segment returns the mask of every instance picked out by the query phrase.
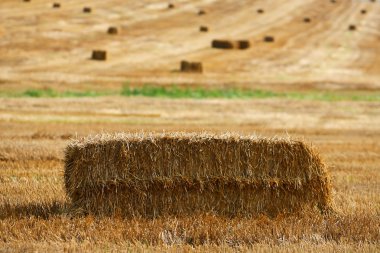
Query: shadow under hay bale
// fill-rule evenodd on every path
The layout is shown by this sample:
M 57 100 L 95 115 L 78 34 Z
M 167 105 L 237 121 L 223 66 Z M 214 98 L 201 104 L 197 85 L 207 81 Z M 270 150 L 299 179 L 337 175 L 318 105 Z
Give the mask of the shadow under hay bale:
M 243 50 L 244 49 L 248 49 L 250 46 L 250 42 L 246 40 L 233 41 L 225 40 L 213 40 L 212 43 L 212 48 L 223 49 L 239 49 Z
M 201 62 L 195 62 L 181 61 L 180 66 L 180 68 L 181 72 L 190 73 L 202 73 L 203 71 L 203 67 Z
M 92 53 L 91 59 L 93 60 L 104 61 L 107 59 L 107 52 L 103 50 L 94 50 Z
M 116 27 L 109 27 L 107 31 L 108 34 L 113 35 L 117 35 L 118 33 L 118 28 Z
M 208 32 L 209 30 L 210 29 L 206 26 L 200 26 L 199 31 L 202 32 Z
M 23 2 L 30 2 L 32 0 L 23 0 Z
M 265 36 L 264 38 L 264 42 L 266 42 L 271 43 L 275 41 L 275 38 L 272 36 Z
M 308 208 L 318 208 L 322 211 L 329 210 L 331 205 L 330 194 L 331 189 L 329 176 L 317 153 L 302 142 L 285 139 L 269 139 L 252 136 L 193 134 L 176 133 L 146 134 L 128 134 L 102 135 L 74 141 L 65 149 L 65 170 L 64 174 L 66 191 L 72 202 L 72 209 L 96 215 L 112 215 L 154 217 L 165 215 L 173 215 L 180 216 L 205 212 L 229 216 L 252 216 L 262 214 L 273 216 L 284 213 L 301 211 Z
M 84 7 L 82 11 L 84 12 L 82 13 L 91 13 L 92 12 L 92 8 L 88 7 Z
M 349 31 L 353 31 L 357 30 L 357 27 L 354 25 L 349 25 L 348 29 Z
M 61 6 L 61 4 L 59 3 L 53 3 L 53 8 L 60 8 Z

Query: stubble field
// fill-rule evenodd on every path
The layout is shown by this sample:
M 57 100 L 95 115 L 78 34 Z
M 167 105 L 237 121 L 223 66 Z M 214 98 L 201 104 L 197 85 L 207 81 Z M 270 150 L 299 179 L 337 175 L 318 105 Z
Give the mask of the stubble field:
M 380 251 L 380 126 L 379 71 L 378 54 L 380 5 L 370 1 L 338 1 L 334 5 L 329 1 L 279 1 L 275 4 L 263 1 L 176 1 L 174 10 L 166 10 L 167 3 L 160 1 L 62 1 L 61 9 L 52 9 L 50 0 L 33 0 L 29 3 L 8 0 L 0 4 L 0 251 L 8 252 L 19 251 L 35 252 L 56 251 L 159 251 L 172 252 L 196 250 L 202 252 L 219 251 L 304 252 L 371 252 Z M 63 170 L 64 147 L 74 138 L 100 132 L 174 131 L 222 133 L 227 131 L 265 136 L 288 136 L 305 140 L 319 151 L 332 177 L 334 212 L 324 216 L 314 212 L 274 217 L 228 218 L 208 214 L 185 217 L 164 217 L 156 219 L 136 219 L 85 217 L 72 215 L 68 210 L 69 202 L 64 191 Z M 231 88 L 264 90 L 272 92 L 295 92 L 298 96 L 273 96 L 246 98 L 183 98 L 124 96 L 117 93 L 126 83 L 140 88 L 144 82 L 154 86 L 202 87 L 207 90 Z M 243 51 L 221 51 L 209 48 L 211 40 L 220 37 L 234 39 L 251 39 L 253 47 Z M 184 59 L 203 61 L 205 74 L 185 74 L 178 72 L 179 61 Z M 105 62 L 89 61 L 91 49 L 106 48 L 110 58 Z M 109 25 L 121 26 L 121 34 L 110 38 L 105 32 Z M 265 44 L 260 40 L 267 34 L 277 37 L 275 44 Z M 198 26 L 204 24 L 211 27 L 209 34 L 199 34 Z M 83 6 L 93 6 L 93 14 L 81 13 Z M 327 92 L 334 94 L 334 99 L 313 95 Z M 357 30 L 353 32 L 346 30 L 349 24 L 357 24 Z M 310 25 L 301 22 L 306 15 L 312 18 Z M 82 93 L 72 96 L 62 93 L 67 90 Z M 206 16 L 196 16 L 199 9 L 207 10 Z M 89 90 L 99 92 L 98 96 L 88 95 Z M 259 8 L 265 9 L 264 15 L 256 14 Z M 51 90 L 61 95 L 52 97 Z

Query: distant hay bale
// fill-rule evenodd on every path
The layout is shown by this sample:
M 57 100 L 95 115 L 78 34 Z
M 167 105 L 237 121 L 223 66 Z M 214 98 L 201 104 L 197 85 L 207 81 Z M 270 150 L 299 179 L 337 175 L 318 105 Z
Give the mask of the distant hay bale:
M 218 39 L 212 41 L 212 48 L 223 49 L 246 49 L 250 47 L 250 42 L 247 40 L 229 41 L 231 40 L 218 40 Z
M 200 15 L 205 15 L 206 13 L 207 12 L 203 10 L 199 10 L 198 13 L 198 15 L 202 16 Z
M 308 17 L 305 17 L 303 21 L 306 23 L 310 23 L 311 21 L 312 20 Z
M 201 62 L 195 62 L 181 61 L 180 66 L 180 68 L 181 72 L 194 73 L 202 73 L 203 71 L 203 67 Z
M 266 42 L 270 43 L 275 41 L 275 38 L 272 36 L 265 36 L 264 38 L 264 42 Z
M 118 28 L 116 27 L 109 27 L 107 31 L 107 33 L 111 35 L 115 35 L 118 34 Z
M 363 9 L 361 10 L 361 14 L 366 14 L 367 12 L 367 10 Z
M 168 9 L 172 9 L 176 6 L 174 4 L 170 3 L 168 5 Z
M 241 40 L 237 41 L 237 48 L 240 49 L 248 49 L 250 46 L 250 42 L 246 40 Z
M 128 134 L 100 135 L 73 141 L 65 150 L 65 189 L 72 202 L 72 209 L 85 214 L 154 217 L 165 215 L 174 215 L 179 216 L 205 212 L 229 216 L 251 216 L 262 214 L 273 216 L 283 213 L 296 212 L 311 208 L 318 208 L 322 211 L 330 210 L 330 179 L 319 156 L 303 142 L 285 139 L 271 139 L 227 134 L 221 135 L 173 133 L 153 134 Z
M 107 52 L 103 50 L 94 50 L 92 53 L 92 57 L 90 58 L 94 60 L 105 61 L 107 58 Z
M 212 43 L 212 48 L 225 49 L 233 49 L 234 47 L 234 42 L 227 40 L 213 40 Z
M 59 3 L 53 3 L 53 8 L 60 8 L 61 6 L 61 4 Z
M 83 13 L 91 13 L 92 12 L 92 8 L 90 7 L 84 7 L 83 9 Z
M 348 30 L 353 31 L 355 31 L 357 29 L 356 25 L 349 25 Z
M 257 13 L 262 14 L 264 13 L 264 10 L 263 9 L 259 9 L 258 8 Z
M 202 32 L 208 32 L 209 30 L 210 29 L 206 26 L 200 26 L 199 31 Z

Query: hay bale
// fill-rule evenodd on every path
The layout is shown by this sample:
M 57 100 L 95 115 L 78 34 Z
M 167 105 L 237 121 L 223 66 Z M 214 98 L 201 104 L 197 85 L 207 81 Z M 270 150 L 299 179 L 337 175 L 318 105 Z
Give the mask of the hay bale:
M 101 135 L 75 140 L 65 149 L 65 168 L 64 175 L 66 191 L 72 202 L 73 210 L 98 215 L 111 215 L 155 217 L 162 215 L 174 215 L 179 216 L 207 212 L 229 216 L 266 214 L 272 216 L 282 213 L 301 211 L 305 208 L 317 208 L 327 211 L 330 207 L 330 181 L 324 165 L 317 154 L 303 142 L 286 139 L 272 139 L 226 134 L 221 135 L 173 133 L 153 134 L 149 133 L 139 134 Z
M 181 72 L 194 73 L 202 73 L 203 71 L 203 67 L 201 62 L 195 62 L 181 61 L 180 66 L 180 68 Z
M 83 9 L 83 13 L 91 13 L 92 12 L 92 8 L 90 7 L 84 7 Z
M 51 7 L 56 8 L 60 8 L 61 6 L 61 4 L 59 3 L 53 3 L 53 6 Z
M 94 50 L 92 53 L 92 57 L 90 58 L 94 60 L 105 61 L 107 58 L 107 52 L 103 50 Z
M 172 9 L 175 8 L 175 5 L 171 3 L 168 4 L 168 9 Z
M 210 29 L 206 26 L 200 26 L 199 31 L 202 32 L 208 32 L 209 30 Z
M 198 13 L 199 16 L 207 14 L 206 13 L 206 11 L 202 10 L 199 10 Z
M 361 10 L 361 14 L 363 14 L 363 15 L 367 13 L 367 10 L 363 9 Z
M 237 48 L 240 49 L 248 49 L 250 46 L 250 42 L 247 40 L 241 40 L 237 41 Z
M 349 25 L 348 30 L 351 31 L 355 31 L 357 29 L 356 26 L 357 25 Z
M 107 33 L 111 35 L 115 35 L 118 34 L 118 28 L 116 27 L 109 27 L 107 31 Z
M 258 8 L 257 13 L 262 14 L 264 13 L 264 10 L 263 9 L 259 9 Z
M 247 40 L 229 41 L 231 40 L 213 40 L 212 43 L 212 48 L 223 49 L 246 49 L 250 47 L 250 42 Z
M 264 42 L 266 42 L 271 43 L 275 41 L 275 38 L 272 36 L 265 36 L 264 38 Z
M 234 42 L 227 40 L 221 40 L 215 39 L 217 40 L 212 40 L 212 48 L 223 49 L 233 49 L 234 47 Z
M 306 23 L 310 23 L 311 21 L 312 20 L 308 17 L 306 17 L 302 20 Z

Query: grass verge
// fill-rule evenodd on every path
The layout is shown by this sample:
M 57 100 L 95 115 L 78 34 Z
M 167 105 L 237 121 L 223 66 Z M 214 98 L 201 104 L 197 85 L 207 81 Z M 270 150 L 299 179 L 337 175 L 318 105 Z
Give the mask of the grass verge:
M 185 98 L 198 99 L 210 99 L 214 98 L 235 99 L 257 99 L 280 98 L 296 100 L 334 101 L 369 101 L 380 102 L 380 92 L 357 92 L 353 91 L 347 92 L 318 91 L 300 92 L 277 92 L 266 90 L 231 88 L 215 88 L 209 89 L 198 87 L 185 88 L 174 85 L 165 87 L 148 85 L 137 87 L 126 85 L 121 90 L 117 91 L 58 91 L 51 89 L 29 89 L 22 92 L 0 92 L 0 97 L 22 97 L 45 98 L 95 97 L 110 96 L 118 96 L 133 97 L 137 96 L 166 98 L 177 99 Z

